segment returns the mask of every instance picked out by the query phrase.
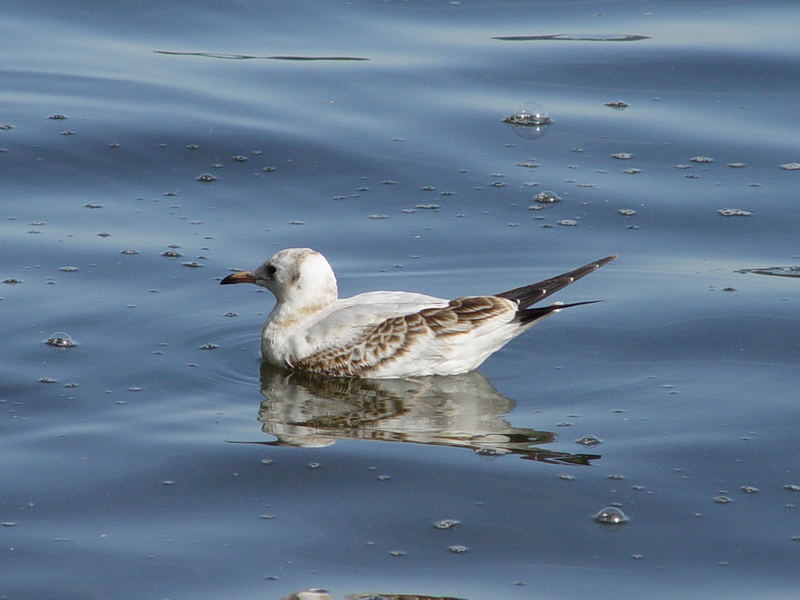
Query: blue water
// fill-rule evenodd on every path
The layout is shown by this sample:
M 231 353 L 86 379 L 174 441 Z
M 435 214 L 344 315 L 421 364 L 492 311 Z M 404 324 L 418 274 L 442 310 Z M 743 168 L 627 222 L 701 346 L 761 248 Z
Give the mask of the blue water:
M 800 418 L 799 213 L 797 205 L 799 12 L 794 2 L 292 2 L 7 2 L 0 28 L 0 225 L 0 282 L 0 310 L 4 350 L 0 370 L 0 598 L 280 598 L 310 587 L 326 587 L 334 598 L 366 593 L 468 598 L 786 598 L 796 590 L 800 530 L 796 428 Z M 253 268 L 279 248 L 313 246 L 331 259 L 344 296 L 373 289 L 406 289 L 442 296 L 500 292 L 617 252 L 621 258 L 556 296 L 565 302 L 602 299 L 606 302 L 562 312 L 504 348 L 470 376 L 406 382 L 332 382 L 260 369 L 257 336 L 273 299 L 262 289 L 216 285 L 233 268 Z M 549 111 L 553 123 L 538 132 L 501 121 L 532 101 Z M 596 524 L 591 515 L 616 502 L 631 520 L 621 527 Z M 56 332 L 67 332 L 78 345 L 64 349 L 43 343 Z M 547 189 L 562 197 L 555 205 L 534 202 Z M 453 530 L 433 527 L 442 518 L 461 521 Z M 589 434 L 603 442 L 588 448 L 575 442 Z M 725 208 L 749 211 L 747 216 L 722 216 Z

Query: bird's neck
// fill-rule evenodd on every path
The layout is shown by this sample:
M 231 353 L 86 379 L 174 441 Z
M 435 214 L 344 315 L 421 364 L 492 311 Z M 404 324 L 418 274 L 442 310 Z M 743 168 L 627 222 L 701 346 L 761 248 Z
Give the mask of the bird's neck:
M 289 299 L 277 301 L 268 318 L 268 324 L 283 328 L 296 326 L 311 317 L 322 311 L 336 301 L 337 296 L 335 293 L 309 298 L 302 298 L 294 297 Z

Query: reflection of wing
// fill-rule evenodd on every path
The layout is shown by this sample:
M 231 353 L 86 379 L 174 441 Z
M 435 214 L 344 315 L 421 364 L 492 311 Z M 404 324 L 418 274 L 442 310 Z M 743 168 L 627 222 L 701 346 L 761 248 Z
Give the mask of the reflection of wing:
M 460 598 L 450 597 L 430 596 L 408 595 L 404 594 L 400 595 L 388 594 L 356 594 L 344 597 L 348 600 L 465 600 Z
M 514 409 L 513 401 L 497 393 L 485 377 L 476 372 L 444 377 L 423 377 L 411 379 L 379 380 L 328 377 L 307 372 L 281 370 L 264 363 L 261 374 L 263 400 L 259 413 L 262 431 L 277 437 L 276 445 L 327 446 L 339 439 L 356 439 L 405 442 L 468 448 L 484 456 L 515 454 L 530 460 L 571 464 L 587 464 L 598 455 L 555 452 L 535 446 L 554 442 L 555 436 L 552 432 L 514 427 L 502 416 Z
M 413 595 L 403 594 L 399 595 L 391 594 L 352 594 L 345 596 L 345 600 L 465 600 L 460 598 L 450 597 Z M 328 590 L 314 588 L 308 590 L 297 592 L 284 596 L 281 600 L 333 600 Z

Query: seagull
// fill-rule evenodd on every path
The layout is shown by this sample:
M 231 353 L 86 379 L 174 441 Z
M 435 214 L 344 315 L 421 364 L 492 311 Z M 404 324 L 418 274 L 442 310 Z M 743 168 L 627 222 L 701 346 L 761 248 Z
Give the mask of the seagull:
M 252 283 L 270 290 L 277 300 L 262 329 L 261 352 L 264 361 L 280 367 L 340 377 L 388 379 L 433 375 L 454 375 L 474 370 L 496 351 L 544 318 L 565 308 L 597 302 L 558 303 L 541 307 L 531 306 L 615 259 L 615 254 L 549 279 L 493 295 L 460 297 L 450 300 L 406 291 L 375 291 L 339 299 L 336 277 L 328 261 L 320 252 L 307 248 L 290 248 L 279 251 L 253 271 L 237 271 L 223 278 L 219 284 Z

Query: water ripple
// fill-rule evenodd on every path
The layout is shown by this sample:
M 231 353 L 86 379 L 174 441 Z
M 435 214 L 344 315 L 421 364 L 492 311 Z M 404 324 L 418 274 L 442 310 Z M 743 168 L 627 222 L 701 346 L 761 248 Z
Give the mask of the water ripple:
M 235 60 L 257 59 L 268 60 L 309 61 L 367 61 L 371 59 L 362 57 L 336 56 L 308 56 L 288 55 L 262 56 L 238 54 L 226 53 L 204 52 L 186 52 L 159 50 L 155 50 L 152 52 L 159 54 L 185 56 L 198 56 L 202 57 Z

